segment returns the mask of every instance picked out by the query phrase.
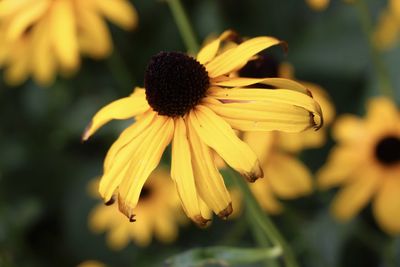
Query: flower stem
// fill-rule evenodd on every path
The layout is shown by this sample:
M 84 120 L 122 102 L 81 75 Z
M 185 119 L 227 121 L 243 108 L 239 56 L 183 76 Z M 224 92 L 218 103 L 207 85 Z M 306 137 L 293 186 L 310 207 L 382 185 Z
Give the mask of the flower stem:
M 246 206 L 248 214 L 249 214 L 248 219 L 253 226 L 254 227 L 259 227 L 266 237 L 270 239 L 269 242 L 274 246 L 282 248 L 283 254 L 282 252 L 283 261 L 286 267 L 297 267 L 299 266 L 289 246 L 283 237 L 277 229 L 267 214 L 265 214 L 259 205 L 257 201 L 250 190 L 246 182 L 242 177 L 238 177 L 232 170 L 230 175 L 234 176 L 236 184 L 240 188 L 244 195 L 244 199 Z M 264 240 L 258 240 L 261 242 L 267 242 Z
M 368 40 L 369 48 L 372 60 L 377 72 L 380 85 L 379 88 L 382 94 L 388 97 L 394 97 L 394 92 L 389 73 L 387 68 L 382 59 L 381 54 L 377 49 L 374 44 L 373 33 L 373 25 L 370 12 L 366 3 L 365 0 L 356 0 L 355 2 L 364 33 Z
M 176 23 L 179 29 L 182 38 L 188 51 L 190 54 L 194 54 L 198 52 L 199 48 L 199 46 L 193 30 L 191 25 L 185 12 L 180 0 L 167 0 L 167 4 L 168 3 Z

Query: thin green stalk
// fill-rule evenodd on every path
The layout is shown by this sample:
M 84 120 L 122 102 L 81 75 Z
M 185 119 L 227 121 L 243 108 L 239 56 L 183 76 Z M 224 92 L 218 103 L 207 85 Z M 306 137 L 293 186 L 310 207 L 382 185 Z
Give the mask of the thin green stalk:
M 185 12 L 180 0 L 167 0 L 167 4 L 168 3 L 174 18 L 187 49 L 190 54 L 194 54 L 198 52 L 199 48 L 199 46 L 193 30 L 191 25 Z
M 366 3 L 365 0 L 357 0 L 355 4 L 357 8 L 359 15 L 360 21 L 365 34 L 368 40 L 369 48 L 373 64 L 376 69 L 378 76 L 380 85 L 379 89 L 383 95 L 390 97 L 394 97 L 394 92 L 389 73 L 387 68 L 382 59 L 380 52 L 377 50 L 373 40 L 373 25 L 370 12 Z
M 254 197 L 247 184 L 242 177 L 238 177 L 237 175 L 232 173 L 235 179 L 236 184 L 239 186 L 244 195 L 244 198 L 249 215 L 249 219 L 255 221 L 255 227 L 258 226 L 270 240 L 273 245 L 281 248 L 283 252 L 282 257 L 284 263 L 286 267 L 299 267 L 294 255 L 289 246 L 283 237 L 277 229 L 267 214 L 265 214 Z

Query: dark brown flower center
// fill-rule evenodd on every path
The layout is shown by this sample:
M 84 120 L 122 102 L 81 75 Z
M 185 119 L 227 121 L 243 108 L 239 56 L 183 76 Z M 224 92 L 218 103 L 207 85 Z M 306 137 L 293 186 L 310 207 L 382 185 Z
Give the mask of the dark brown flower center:
M 400 163 L 400 138 L 396 136 L 387 136 L 379 141 L 376 146 L 375 149 L 375 153 L 376 157 L 379 161 L 380 162 L 385 165 L 390 165 L 398 163 Z
M 159 114 L 173 117 L 178 116 L 182 116 L 198 104 L 200 100 L 204 97 L 209 85 L 209 79 L 208 74 L 204 66 L 200 64 L 197 60 L 183 53 L 177 52 L 162 52 L 152 57 L 147 67 L 144 80 L 147 101 L 152 108 Z
M 275 57 L 266 53 L 265 53 L 258 55 L 256 59 L 254 60 L 249 61 L 239 72 L 240 76 L 245 77 L 259 78 L 270 77 L 276 77 L 278 76 L 279 64 Z
M 144 185 L 141 191 L 139 199 L 141 200 L 141 201 L 146 199 L 150 197 L 152 193 L 153 190 L 148 186 L 145 185 L 145 187 Z

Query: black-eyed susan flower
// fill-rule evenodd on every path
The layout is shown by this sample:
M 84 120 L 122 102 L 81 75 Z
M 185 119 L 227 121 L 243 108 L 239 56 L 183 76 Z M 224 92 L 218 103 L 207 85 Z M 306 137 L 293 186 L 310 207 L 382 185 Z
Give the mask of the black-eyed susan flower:
M 387 7 L 382 11 L 379 17 L 377 25 L 374 32 L 374 43 L 377 48 L 384 50 L 389 49 L 394 47 L 397 42 L 399 38 L 400 28 L 400 1 L 396 0 L 389 0 Z
M 116 101 L 101 109 L 95 116 L 83 136 L 84 140 L 88 139 L 97 129 L 112 119 L 125 119 L 135 117 L 136 122 L 124 131 L 108 152 L 104 165 L 104 173 L 99 186 L 100 193 L 106 202 L 112 198 L 118 187 L 118 200 L 120 209 L 127 217 L 132 218 L 144 183 L 152 171 L 156 168 L 166 147 L 172 142 L 171 176 L 174 181 L 186 214 L 197 223 L 205 225 L 206 221 L 200 207 L 203 203 L 221 217 L 226 218 L 232 211 L 231 200 L 223 179 L 216 167 L 211 152 L 215 151 L 225 160 L 227 164 L 251 181 L 263 176 L 261 167 L 256 155 L 249 146 L 236 136 L 234 129 L 244 131 L 267 131 L 278 130 L 290 132 L 296 132 L 311 128 L 318 129 L 322 124 L 322 116 L 320 108 L 307 89 L 294 81 L 278 78 L 256 78 L 230 77 L 258 53 L 281 42 L 273 37 L 257 37 L 219 53 L 220 43 L 232 35 L 228 30 L 202 49 L 195 58 L 179 52 L 162 52 L 152 57 L 145 73 L 145 89 L 137 88 L 131 96 Z M 256 88 L 244 88 L 259 83 L 269 84 L 279 89 L 267 90 Z
M 263 209 L 271 214 L 279 214 L 283 209 L 283 207 L 277 198 L 284 199 L 295 199 L 310 194 L 313 189 L 312 177 L 310 172 L 306 166 L 292 154 L 282 149 L 282 143 L 280 139 L 280 133 L 276 132 L 248 132 L 244 134 L 243 140 L 250 145 L 260 159 L 261 164 L 265 177 L 250 185 L 250 188 Z
M 38 84 L 48 85 L 52 82 L 56 73 L 69 74 L 77 69 L 80 64 L 80 53 L 96 58 L 106 57 L 112 51 L 112 42 L 104 17 L 125 29 L 132 29 L 136 24 L 137 18 L 136 11 L 127 0 L 17 0 L 2 0 L 0 4 L 0 66 L 5 69 L 4 73 L 5 79 L 10 85 L 22 84 L 31 74 Z
M 332 204 L 332 211 L 336 218 L 342 221 L 347 221 L 353 217 L 371 201 L 375 218 L 384 231 L 390 234 L 400 234 L 400 117 L 395 105 L 391 100 L 384 98 L 374 98 L 368 103 L 366 119 L 362 119 L 352 115 L 345 115 L 339 118 L 334 128 L 333 134 L 338 143 L 331 153 L 327 163 L 319 172 L 318 182 L 320 187 L 324 189 L 340 185 L 341 189 Z
M 107 232 L 107 242 L 110 248 L 117 250 L 124 248 L 131 240 L 140 246 L 146 246 L 150 244 L 153 236 L 162 242 L 171 242 L 175 240 L 178 235 L 178 228 L 186 219 L 180 205 L 178 196 L 174 188 L 174 184 L 170 179 L 167 171 L 163 169 L 157 169 L 146 182 L 141 192 L 137 206 L 135 208 L 135 212 L 140 216 L 135 224 L 130 223 L 123 214 L 118 211 L 118 207 L 114 205 L 110 207 L 103 204 L 97 205 L 92 211 L 89 216 L 89 226 L 91 230 L 98 233 Z

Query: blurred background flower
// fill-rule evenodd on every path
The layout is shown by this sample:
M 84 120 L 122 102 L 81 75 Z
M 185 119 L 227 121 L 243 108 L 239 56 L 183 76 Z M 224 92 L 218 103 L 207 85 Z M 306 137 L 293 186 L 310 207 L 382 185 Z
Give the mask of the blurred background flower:
M 79 68 L 80 62 L 80 53 L 97 59 L 109 56 L 112 50 L 112 41 L 104 17 L 126 30 L 132 29 L 137 23 L 137 12 L 127 0 L 90 0 L 86 1 L 72 0 L 23 0 L 19 1 L 9 0 L 2 0 L 0 4 L 0 67 L 5 68 L 4 79 L 11 85 L 17 85 L 23 83 L 31 75 L 38 84 L 45 86 L 50 85 L 58 72 L 64 75 L 69 76 Z
M 162 242 L 169 243 L 173 241 L 177 238 L 179 224 L 185 223 L 186 219 L 181 208 L 178 195 L 175 191 L 174 185 L 170 178 L 167 170 L 160 168 L 151 174 L 151 176 L 145 184 L 140 195 L 139 202 L 135 209 L 136 216 L 130 221 L 119 211 L 117 206 L 110 204 L 106 205 L 102 203 L 96 206 L 91 212 L 89 216 L 89 226 L 92 231 L 96 233 L 107 232 L 107 243 L 113 250 L 119 250 L 125 247 L 131 240 L 140 246 L 148 246 L 152 240 L 153 236 Z M 98 179 L 90 184 L 91 190 L 96 192 L 95 196 L 98 196 Z

